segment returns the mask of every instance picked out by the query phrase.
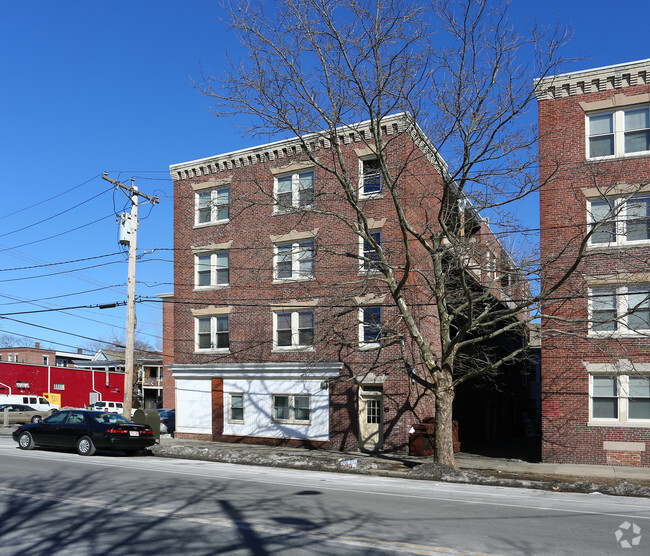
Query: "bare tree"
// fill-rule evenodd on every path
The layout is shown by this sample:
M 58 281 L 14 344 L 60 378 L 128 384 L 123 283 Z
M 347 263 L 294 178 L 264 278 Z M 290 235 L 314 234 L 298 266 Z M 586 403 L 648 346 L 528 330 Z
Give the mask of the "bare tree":
M 328 212 L 350 228 L 369 247 L 364 264 L 372 265 L 399 319 L 386 337 L 400 346 L 402 367 L 411 379 L 436 393 L 435 460 L 453 466 L 452 407 L 456 387 L 471 379 L 495 373 L 520 359 L 527 349 L 526 327 L 546 297 L 551 296 L 577 267 L 587 239 L 581 239 L 575 256 L 543 294 L 527 284 L 540 276 L 540 259 L 532 253 L 521 253 L 515 261 L 501 247 L 507 238 L 525 251 L 526 236 L 515 222 L 516 203 L 539 188 L 536 134 L 526 117 L 535 100 L 532 78 L 554 74 L 560 62 L 559 51 L 567 36 L 564 30 L 531 28 L 521 36 L 507 20 L 507 6 L 492 7 L 488 0 L 439 1 L 431 5 L 393 0 L 279 0 L 271 4 L 244 3 L 228 6 L 229 21 L 248 57 L 241 62 L 231 61 L 221 75 L 202 74 L 196 85 L 202 93 L 216 99 L 216 114 L 246 117 L 245 130 L 253 136 L 297 137 L 306 156 L 332 179 L 327 194 L 344 203 L 346 210 Z M 401 239 L 400 249 L 380 244 L 372 232 L 372 221 L 360 196 L 357 165 L 345 157 L 344 142 L 352 135 L 376 154 L 376 170 L 390 199 Z M 405 146 L 385 128 L 389 117 L 403 112 L 413 147 L 399 165 L 390 154 Z M 435 309 L 424 314 L 414 296 L 412 284 L 426 293 Z M 420 174 L 417 166 L 425 159 L 436 166 L 436 176 Z M 313 149 L 314 138 L 329 146 L 328 154 Z M 371 132 L 360 135 L 358 122 L 364 122 Z M 502 351 L 498 344 L 514 344 Z M 318 206 L 341 206 L 334 202 Z

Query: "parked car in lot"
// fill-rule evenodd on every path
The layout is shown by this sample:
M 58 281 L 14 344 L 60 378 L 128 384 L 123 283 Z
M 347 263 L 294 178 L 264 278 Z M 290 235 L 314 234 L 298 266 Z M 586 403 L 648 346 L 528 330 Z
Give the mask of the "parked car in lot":
M 97 401 L 91 406 L 91 410 L 97 411 L 108 412 L 123 414 L 123 402 L 107 401 Z
M 160 417 L 160 434 L 173 434 L 175 431 L 175 409 L 161 409 L 158 410 Z
M 7 410 L 8 414 L 8 420 L 9 424 L 21 424 L 31 422 L 37 422 L 46 417 L 52 415 L 53 411 L 49 410 L 39 410 L 35 409 L 30 406 L 21 404 L 0 404 L 0 424 L 4 422 L 4 411 Z
M 155 441 L 152 429 L 147 425 L 136 424 L 122 416 L 115 413 L 83 410 L 61 410 L 41 421 L 20 426 L 11 435 L 21 449 L 30 450 L 37 446 L 64 448 L 75 448 L 80 455 L 89 456 L 95 454 L 97 449 L 119 449 L 131 455 L 146 447 L 153 445 Z

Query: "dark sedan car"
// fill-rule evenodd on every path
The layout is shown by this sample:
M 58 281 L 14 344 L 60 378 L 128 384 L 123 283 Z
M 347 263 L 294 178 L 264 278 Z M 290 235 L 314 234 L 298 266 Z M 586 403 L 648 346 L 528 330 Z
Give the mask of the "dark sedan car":
M 11 435 L 21 449 L 29 450 L 37 446 L 45 446 L 61 448 L 75 448 L 80 455 L 93 455 L 97 449 L 118 449 L 132 455 L 156 442 L 153 433 L 148 425 L 136 424 L 117 413 L 106 413 L 98 411 L 74 410 L 62 410 L 39 422 L 21 425 Z

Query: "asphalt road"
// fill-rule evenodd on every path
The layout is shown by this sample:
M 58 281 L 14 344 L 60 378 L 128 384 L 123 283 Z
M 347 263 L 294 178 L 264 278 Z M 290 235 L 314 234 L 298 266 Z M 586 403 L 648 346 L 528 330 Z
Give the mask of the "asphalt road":
M 650 545 L 650 499 L 559 493 L 521 489 L 452 484 L 423 481 L 145 457 L 133 457 L 105 453 L 90 458 L 63 451 L 20 451 L 9 437 L 0 437 L 0 555 L 106 554 L 117 555 L 220 554 L 498 554 L 648 554 Z M 631 548 L 622 548 L 621 543 L 630 542 Z

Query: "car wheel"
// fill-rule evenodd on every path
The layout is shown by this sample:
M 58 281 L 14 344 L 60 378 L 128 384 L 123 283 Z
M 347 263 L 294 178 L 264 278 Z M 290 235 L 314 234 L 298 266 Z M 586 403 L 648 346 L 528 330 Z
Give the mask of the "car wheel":
M 41 421 L 42 419 L 42 417 L 38 415 L 36 415 L 31 418 L 31 423 L 37 423 Z
M 30 450 L 35 448 L 35 444 L 31 435 L 29 432 L 24 432 L 19 436 L 18 443 L 19 447 L 24 450 Z
M 92 441 L 88 436 L 82 436 L 77 442 L 77 450 L 79 455 L 86 456 L 90 456 L 94 455 L 96 451 L 96 447 Z

